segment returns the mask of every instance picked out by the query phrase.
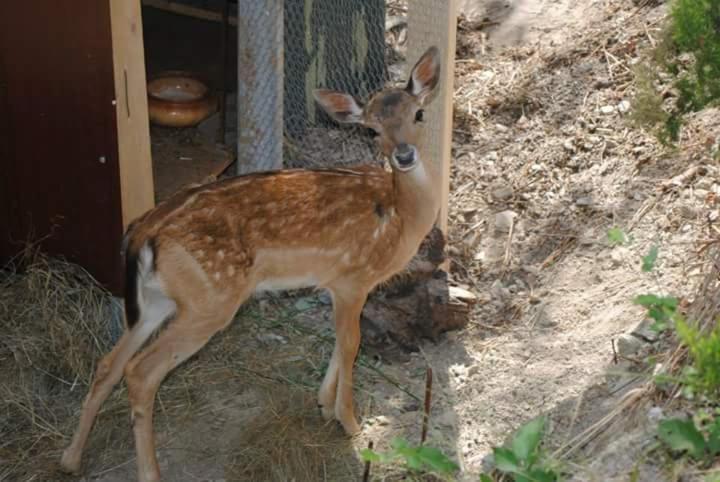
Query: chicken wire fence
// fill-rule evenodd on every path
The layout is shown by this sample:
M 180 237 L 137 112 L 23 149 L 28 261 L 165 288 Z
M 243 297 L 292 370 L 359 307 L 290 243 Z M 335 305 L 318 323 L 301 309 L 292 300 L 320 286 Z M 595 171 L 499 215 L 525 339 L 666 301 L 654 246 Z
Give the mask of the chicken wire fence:
M 237 113 L 237 119 L 230 119 L 229 126 L 233 135 L 226 139 L 238 146 L 238 173 L 287 167 L 338 166 L 371 162 L 378 159 L 372 138 L 362 126 L 338 126 L 316 105 L 311 92 L 316 88 L 327 88 L 352 94 L 361 102 L 390 82 L 405 80 L 410 66 L 406 61 L 409 36 L 415 39 L 408 62 L 414 62 L 428 45 L 439 43 L 430 25 L 437 22 L 435 31 L 442 32 L 442 11 L 449 8 L 453 1 L 353 0 L 239 0 L 237 9 L 238 29 L 238 90 L 236 104 L 228 109 Z M 420 19 L 416 33 L 408 28 L 408 16 Z

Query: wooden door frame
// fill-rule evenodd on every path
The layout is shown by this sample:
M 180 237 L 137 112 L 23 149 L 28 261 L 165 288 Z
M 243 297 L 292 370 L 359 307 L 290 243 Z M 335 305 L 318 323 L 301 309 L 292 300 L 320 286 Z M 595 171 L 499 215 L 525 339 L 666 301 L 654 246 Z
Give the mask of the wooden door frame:
M 112 32 L 115 96 L 114 104 L 116 109 L 119 165 L 123 227 L 126 228 L 131 221 L 154 206 L 154 187 L 150 141 L 143 31 L 141 8 L 141 0 L 108 0 L 110 5 L 111 27 Z

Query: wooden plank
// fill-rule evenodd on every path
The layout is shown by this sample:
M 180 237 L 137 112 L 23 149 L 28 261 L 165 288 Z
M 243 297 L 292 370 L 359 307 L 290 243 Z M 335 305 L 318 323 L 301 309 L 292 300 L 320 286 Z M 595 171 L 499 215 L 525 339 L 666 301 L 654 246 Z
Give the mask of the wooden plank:
M 134 219 L 154 206 L 154 191 L 149 129 L 142 20 L 140 0 L 108 0 L 110 4 L 115 90 L 115 103 L 117 122 L 119 161 L 123 227 L 126 227 Z
M 213 22 L 223 22 L 223 14 L 215 11 L 200 8 L 167 0 L 142 0 L 142 5 L 176 14 Z M 237 26 L 238 21 L 236 16 L 229 16 L 228 21 L 230 25 Z
M 152 147 L 153 155 L 153 169 L 155 181 L 155 200 L 158 202 L 168 198 L 174 193 L 190 184 L 203 183 L 211 181 L 218 177 L 233 161 L 234 157 L 231 151 L 208 142 L 183 143 L 178 141 L 177 137 L 156 134 L 154 130 Z
M 457 0 L 415 0 L 408 5 L 408 46 L 407 57 L 409 70 L 429 46 L 434 45 L 440 49 L 442 62 L 440 89 L 436 98 L 427 110 L 428 132 L 425 149 L 439 164 L 438 188 L 441 194 L 441 207 L 437 224 L 446 235 L 448 227 L 448 207 L 451 159 L 453 107 L 455 48 L 456 42 Z

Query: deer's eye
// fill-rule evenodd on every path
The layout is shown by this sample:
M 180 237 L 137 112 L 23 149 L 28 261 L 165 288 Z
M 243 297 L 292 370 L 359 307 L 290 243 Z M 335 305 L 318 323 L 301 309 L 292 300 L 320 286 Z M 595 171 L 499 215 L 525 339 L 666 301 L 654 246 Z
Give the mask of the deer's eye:
M 425 110 L 421 109 L 417 111 L 415 115 L 415 122 L 422 122 L 423 120 L 424 111 Z

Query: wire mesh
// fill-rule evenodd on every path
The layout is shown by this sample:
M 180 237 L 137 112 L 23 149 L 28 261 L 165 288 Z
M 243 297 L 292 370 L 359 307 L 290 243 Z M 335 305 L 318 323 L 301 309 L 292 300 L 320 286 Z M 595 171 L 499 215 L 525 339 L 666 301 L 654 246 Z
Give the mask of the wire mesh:
M 315 103 L 311 92 L 316 88 L 322 87 L 352 94 L 363 104 L 372 93 L 390 83 L 405 80 L 411 66 L 406 61 L 408 24 L 415 2 L 409 3 L 405 0 L 239 0 L 238 7 L 239 44 L 237 122 L 239 164 L 246 163 L 240 172 L 278 167 L 276 146 L 282 146 L 282 166 L 287 167 L 340 166 L 379 161 L 374 142 L 365 128 L 336 125 Z M 437 42 L 433 36 L 439 24 L 437 9 L 446 8 L 440 0 L 435 8 L 431 8 L 432 2 L 420 2 L 425 8 L 414 17 L 423 17 L 416 37 L 425 36 L 418 42 L 423 48 Z M 411 63 L 422 53 L 413 48 Z M 277 31 L 278 19 L 282 19 L 282 32 Z
M 371 144 L 361 129 L 339 128 L 316 106 L 311 91 L 318 86 L 348 93 L 360 100 L 366 99 L 369 94 L 383 87 L 388 79 L 385 58 L 385 0 L 285 0 L 285 75 L 284 98 L 285 166 L 302 166 L 350 164 L 374 158 Z

